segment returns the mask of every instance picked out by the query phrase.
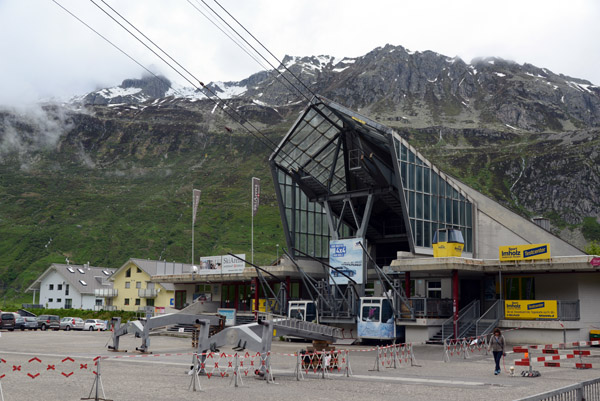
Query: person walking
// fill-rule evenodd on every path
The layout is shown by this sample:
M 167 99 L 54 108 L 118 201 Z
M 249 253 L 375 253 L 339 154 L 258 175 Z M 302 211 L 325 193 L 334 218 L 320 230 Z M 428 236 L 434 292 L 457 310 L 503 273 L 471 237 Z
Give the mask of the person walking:
M 497 375 L 501 373 L 500 365 L 500 361 L 503 356 L 505 356 L 505 340 L 501 333 L 500 328 L 495 328 L 492 335 L 488 349 L 492 351 L 493 353 L 495 364 L 495 369 L 494 374 Z

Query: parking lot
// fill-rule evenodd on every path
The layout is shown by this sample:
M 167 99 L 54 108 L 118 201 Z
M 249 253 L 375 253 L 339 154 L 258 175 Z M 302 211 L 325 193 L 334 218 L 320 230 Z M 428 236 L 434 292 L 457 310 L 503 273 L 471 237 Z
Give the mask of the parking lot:
M 121 338 L 120 348 L 130 352 L 110 352 L 107 347 L 111 343 L 111 332 L 53 331 L 44 332 L 38 331 L 10 332 L 2 331 L 0 339 L 0 378 L 4 400 L 77 400 L 88 397 L 94 383 L 96 367 L 93 359 L 98 356 L 107 357 L 101 360 L 101 379 L 107 399 L 129 401 L 166 400 L 230 400 L 235 398 L 269 400 L 453 400 L 513 400 L 600 376 L 599 369 L 579 370 L 564 368 L 535 368 L 543 374 L 537 378 L 525 378 L 517 375 L 522 369 L 518 367 L 516 377 L 509 377 L 505 371 L 499 376 L 493 376 L 492 356 L 477 355 L 469 359 L 456 359 L 448 363 L 443 362 L 442 346 L 422 345 L 413 347 L 417 365 L 400 364 L 397 369 L 382 367 L 379 372 L 374 371 L 376 353 L 370 345 L 336 346 L 337 350 L 348 349 L 352 376 L 344 377 L 343 372 L 330 374 L 323 379 L 320 371 L 304 373 L 304 379 L 297 382 L 295 372 L 296 358 L 293 353 L 307 347 L 310 343 L 273 341 L 271 362 L 274 384 L 255 378 L 253 374 L 243 375 L 239 388 L 234 387 L 232 374 L 210 377 L 200 376 L 201 392 L 193 392 L 189 388 L 192 376 L 188 375 L 194 351 L 190 338 L 152 336 L 150 347 L 152 354 L 141 355 L 134 350 L 142 341 L 130 335 Z M 508 355 L 505 362 L 507 368 L 520 355 Z M 225 354 L 236 351 L 221 349 Z

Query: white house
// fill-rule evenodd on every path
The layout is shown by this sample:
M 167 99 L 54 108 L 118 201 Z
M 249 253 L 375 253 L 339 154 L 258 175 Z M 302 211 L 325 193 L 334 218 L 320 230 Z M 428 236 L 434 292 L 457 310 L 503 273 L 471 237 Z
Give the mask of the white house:
M 73 308 L 90 310 L 99 309 L 103 306 L 104 298 L 95 296 L 95 289 L 111 289 L 113 284 L 107 280 L 115 270 L 103 267 L 95 267 L 88 264 L 80 265 L 53 264 L 43 273 L 27 288 L 26 292 L 33 292 L 33 304 L 37 303 L 47 308 L 58 309 L 69 309 Z M 39 301 L 36 303 L 36 293 L 39 293 Z

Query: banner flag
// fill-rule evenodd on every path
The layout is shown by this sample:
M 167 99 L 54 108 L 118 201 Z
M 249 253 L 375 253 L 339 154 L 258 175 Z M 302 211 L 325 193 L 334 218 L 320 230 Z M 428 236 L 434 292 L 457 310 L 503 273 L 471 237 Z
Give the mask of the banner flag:
M 256 216 L 258 210 L 260 197 L 260 179 L 253 176 L 252 181 L 252 216 Z
M 198 207 L 200 198 L 201 190 L 195 189 L 193 189 L 193 223 L 194 225 L 196 221 L 197 207 Z

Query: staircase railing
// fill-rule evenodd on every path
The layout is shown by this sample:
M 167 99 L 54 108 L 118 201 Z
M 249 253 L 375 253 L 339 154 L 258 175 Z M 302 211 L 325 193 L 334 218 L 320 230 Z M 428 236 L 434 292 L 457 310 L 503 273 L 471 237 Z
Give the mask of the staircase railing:
M 498 326 L 498 322 L 503 318 L 504 309 L 503 311 L 504 300 L 497 300 L 476 322 L 475 326 L 476 330 L 475 334 L 477 337 L 488 334 L 496 327 Z
M 480 304 L 479 300 L 473 300 L 459 312 L 457 324 L 458 330 L 458 337 L 460 338 L 462 333 L 466 333 L 479 317 L 480 311 Z M 442 323 L 442 341 L 454 337 L 454 325 L 453 316 Z

